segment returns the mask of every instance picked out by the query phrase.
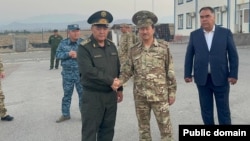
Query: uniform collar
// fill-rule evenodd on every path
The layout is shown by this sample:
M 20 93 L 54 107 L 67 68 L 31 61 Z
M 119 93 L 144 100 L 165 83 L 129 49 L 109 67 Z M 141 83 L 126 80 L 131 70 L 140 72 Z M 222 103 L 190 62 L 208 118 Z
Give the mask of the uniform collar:
M 158 47 L 159 43 L 156 38 L 154 38 L 153 45 L 150 45 L 156 47 L 157 45 Z M 143 42 L 141 40 L 139 46 L 143 46 Z
M 67 40 L 68 45 L 72 44 L 76 44 L 80 42 L 80 37 L 76 42 L 72 42 L 69 37 Z
M 157 39 L 154 38 L 153 44 L 154 46 L 158 46 L 159 45 L 159 41 L 158 43 Z

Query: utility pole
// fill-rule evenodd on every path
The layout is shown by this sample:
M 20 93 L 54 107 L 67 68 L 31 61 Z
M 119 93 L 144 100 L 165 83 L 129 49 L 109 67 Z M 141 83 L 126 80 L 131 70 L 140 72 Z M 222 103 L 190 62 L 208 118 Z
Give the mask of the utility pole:
M 134 14 L 136 11 L 136 0 L 134 0 Z
M 248 3 L 249 7 L 248 14 L 249 18 L 248 16 L 249 29 L 249 34 L 250 32 L 250 0 L 249 1 L 249 5 Z
M 154 12 L 154 0 L 152 0 L 152 12 Z

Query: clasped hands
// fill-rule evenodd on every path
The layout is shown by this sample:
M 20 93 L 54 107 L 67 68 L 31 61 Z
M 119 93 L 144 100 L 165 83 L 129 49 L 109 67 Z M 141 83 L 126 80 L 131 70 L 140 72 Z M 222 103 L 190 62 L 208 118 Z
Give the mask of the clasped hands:
M 77 56 L 77 52 L 72 50 L 69 52 L 69 56 L 72 58 L 76 58 Z
M 118 92 L 117 93 L 117 101 L 118 103 L 122 101 L 123 99 L 123 95 L 122 91 L 117 91 L 120 86 L 121 86 L 121 82 L 118 78 L 114 78 L 113 83 L 111 86 L 111 87 L 113 90 L 114 91 Z
M 113 85 L 112 83 L 111 87 L 114 91 L 118 91 L 117 90 L 121 85 L 121 81 L 117 78 L 116 77 L 113 81 Z

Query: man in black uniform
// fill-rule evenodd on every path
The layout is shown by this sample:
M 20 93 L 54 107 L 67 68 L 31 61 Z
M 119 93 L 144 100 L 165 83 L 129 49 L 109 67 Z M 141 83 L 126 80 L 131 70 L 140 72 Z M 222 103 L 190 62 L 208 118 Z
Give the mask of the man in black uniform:
M 82 99 L 82 141 L 112 141 L 114 134 L 114 129 L 116 118 L 117 106 L 117 102 L 121 102 L 123 97 L 122 91 L 122 87 L 118 88 L 113 86 L 118 82 L 115 78 L 119 76 L 120 70 L 120 62 L 118 57 L 118 53 L 115 45 L 112 41 L 107 38 L 108 32 L 109 32 L 108 25 L 113 19 L 112 15 L 107 11 L 98 11 L 89 17 L 88 23 L 93 25 L 91 27 L 92 34 L 89 38 L 82 42 L 78 48 L 77 57 L 78 64 L 81 77 L 81 82 L 84 90 Z

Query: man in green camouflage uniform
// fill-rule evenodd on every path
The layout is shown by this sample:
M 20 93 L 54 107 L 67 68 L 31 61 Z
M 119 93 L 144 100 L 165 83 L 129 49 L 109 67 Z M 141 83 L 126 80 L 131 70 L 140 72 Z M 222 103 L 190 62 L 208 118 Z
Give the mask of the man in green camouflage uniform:
M 1 80 L 0 83 L 0 116 L 2 121 L 12 121 L 13 119 L 13 117 L 9 115 L 6 114 L 7 110 L 5 107 L 4 101 L 5 95 L 4 97 L 1 84 Z M 5 77 L 4 69 L 1 57 L 0 60 L 0 77 L 1 79 Z
M 53 32 L 55 33 L 49 37 L 48 43 L 49 43 L 51 47 L 51 51 L 50 64 L 50 70 L 52 70 L 55 66 L 55 69 L 58 69 L 59 65 L 59 60 L 61 59 L 58 59 L 54 56 L 56 56 L 56 51 L 61 40 L 63 40 L 63 37 L 62 36 L 58 34 L 58 30 L 56 28 Z M 55 61 L 55 65 L 54 67 L 54 63 Z
M 125 24 L 121 24 L 120 29 L 122 33 L 121 38 L 120 36 L 119 48 L 118 53 L 119 51 L 119 57 L 121 64 L 122 65 L 127 59 L 130 46 L 131 48 L 137 41 L 136 37 L 133 33 L 129 32 L 130 25 L 123 23 Z
M 132 28 L 131 25 L 124 23 L 125 24 L 121 24 L 120 29 L 122 33 L 122 34 L 120 38 L 119 48 L 118 50 L 120 62 L 121 66 L 122 65 L 125 63 L 128 58 L 128 54 L 131 47 L 137 42 L 138 42 L 138 39 L 136 35 L 132 32 Z M 124 87 L 128 84 L 124 83 L 123 85 Z
M 130 24 L 129 23 L 128 30 L 128 31 L 130 35 L 132 38 L 134 44 L 138 42 L 139 40 L 138 36 L 134 33 L 137 31 L 134 30 L 133 32 L 133 26 Z
M 169 50 L 167 41 L 157 40 L 153 37 L 155 30 L 154 25 L 157 21 L 157 18 L 154 13 L 147 11 L 139 11 L 134 15 L 132 20 L 136 24 L 139 29 L 139 34 L 141 41 L 135 44 L 130 50 L 128 59 L 121 69 L 120 79 L 120 85 L 127 81 L 131 76 L 134 76 L 134 86 L 133 90 L 134 96 L 136 113 L 138 121 L 139 131 L 139 135 L 140 141 L 152 141 L 150 130 L 150 119 L 151 111 L 152 109 L 156 118 L 161 135 L 161 141 L 173 141 L 173 132 L 171 123 L 170 119 L 169 106 L 175 102 L 176 88 L 176 81 L 172 56 Z

